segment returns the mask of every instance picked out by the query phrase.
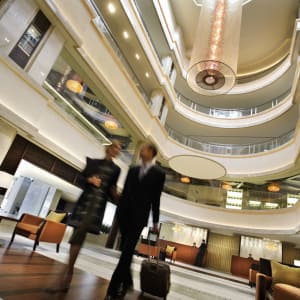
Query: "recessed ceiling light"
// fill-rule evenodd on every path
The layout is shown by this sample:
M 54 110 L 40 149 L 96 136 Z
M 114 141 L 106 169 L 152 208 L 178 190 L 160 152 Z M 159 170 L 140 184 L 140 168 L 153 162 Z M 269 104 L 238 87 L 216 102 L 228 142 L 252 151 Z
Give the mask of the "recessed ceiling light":
M 148 79 L 150 76 L 151 75 L 147 72 L 146 71 L 145 75 Z
M 116 12 L 116 8 L 114 4 L 110 2 L 107 7 L 109 12 L 112 14 L 114 14 Z
M 130 38 L 129 37 L 129 35 L 127 31 L 124 31 L 123 33 L 123 37 L 126 39 Z
M 137 53 L 136 52 L 135 57 L 138 61 L 140 59 L 140 55 Z

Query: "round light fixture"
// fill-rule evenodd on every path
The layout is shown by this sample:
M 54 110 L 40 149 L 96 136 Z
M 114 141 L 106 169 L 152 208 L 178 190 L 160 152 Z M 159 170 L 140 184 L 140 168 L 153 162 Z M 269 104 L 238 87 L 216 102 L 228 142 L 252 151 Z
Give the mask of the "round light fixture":
M 66 85 L 67 89 L 75 93 L 81 93 L 83 91 L 83 87 L 81 83 L 79 81 L 72 79 L 70 79 L 66 81 Z
M 107 129 L 114 130 L 118 128 L 119 127 L 117 122 L 113 120 L 106 120 L 104 123 L 104 125 Z
M 280 191 L 280 187 L 279 183 L 275 182 L 273 182 L 269 184 L 267 188 L 269 190 L 267 191 L 274 192 L 278 192 Z
M 232 186 L 230 184 L 226 183 L 222 183 L 221 187 L 223 188 L 221 189 L 230 190 L 232 189 Z
M 190 183 L 190 181 L 191 181 L 189 177 L 184 176 L 180 178 L 180 181 L 183 183 Z

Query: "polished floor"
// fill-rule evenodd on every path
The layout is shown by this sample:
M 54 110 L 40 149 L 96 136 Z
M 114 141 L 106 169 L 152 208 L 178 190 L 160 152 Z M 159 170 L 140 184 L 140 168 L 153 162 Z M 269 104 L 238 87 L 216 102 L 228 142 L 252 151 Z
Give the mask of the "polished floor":
M 43 290 L 47 287 L 51 287 L 59 276 L 68 256 L 68 232 L 66 235 L 59 254 L 55 254 L 55 244 L 41 243 L 36 252 L 32 252 L 32 241 L 22 237 L 18 236 L 9 250 L 7 246 L 13 227 L 12 222 L 0 222 L 0 238 L 4 240 L 0 252 L 1 261 L 0 268 L 0 298 L 16 300 L 21 299 L 69 299 L 84 300 L 103 299 L 110 278 L 118 259 L 119 252 L 103 248 L 93 238 L 88 240 L 81 252 L 76 264 L 76 270 L 68 293 L 48 294 Z M 193 299 L 210 300 L 246 300 L 254 299 L 255 290 L 250 288 L 245 280 L 226 274 L 198 268 L 192 268 L 183 264 L 171 265 L 171 288 L 167 299 L 174 300 L 189 300 Z M 160 299 L 146 294 L 141 296 L 139 290 L 139 271 L 142 258 L 134 257 L 133 268 L 135 291 L 127 295 L 125 300 L 141 299 Z

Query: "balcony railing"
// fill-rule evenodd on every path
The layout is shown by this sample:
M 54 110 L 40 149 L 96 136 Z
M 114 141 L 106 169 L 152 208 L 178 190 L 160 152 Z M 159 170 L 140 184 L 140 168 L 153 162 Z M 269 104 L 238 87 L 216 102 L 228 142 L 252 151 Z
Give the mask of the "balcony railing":
M 257 114 L 265 111 L 276 106 L 287 97 L 291 90 L 290 89 L 275 99 L 272 100 L 258 106 L 253 107 L 249 108 L 241 108 L 227 109 L 208 107 L 199 104 L 188 98 L 176 91 L 177 97 L 180 103 L 186 106 L 190 109 L 194 111 L 208 115 L 215 118 L 230 119 L 240 118 L 244 117 L 253 116 Z
M 291 207 L 288 202 L 288 194 L 279 192 L 272 192 L 257 190 L 250 190 L 248 189 L 243 191 L 243 196 L 236 201 L 236 203 L 233 201 L 228 199 L 228 191 L 219 187 L 197 185 L 193 185 L 192 191 L 198 191 L 198 193 L 190 193 L 191 188 L 187 189 L 186 184 L 182 183 L 176 183 L 175 185 L 171 182 L 166 181 L 164 188 L 164 192 L 195 203 L 212 206 L 215 207 L 228 208 L 230 204 L 230 209 L 249 210 L 264 210 L 277 209 Z
M 166 126 L 166 129 L 170 137 L 180 143 L 197 150 L 214 154 L 223 155 L 250 155 L 263 152 L 269 151 L 277 148 L 287 143 L 293 139 L 294 135 L 294 129 L 280 136 L 261 143 L 245 144 L 226 144 L 210 143 L 197 140 L 186 136 L 178 132 L 171 128 Z

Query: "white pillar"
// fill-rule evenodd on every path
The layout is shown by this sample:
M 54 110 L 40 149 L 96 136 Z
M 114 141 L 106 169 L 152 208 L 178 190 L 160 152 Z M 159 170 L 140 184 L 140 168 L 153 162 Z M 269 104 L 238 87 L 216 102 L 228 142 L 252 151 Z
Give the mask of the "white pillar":
M 169 56 L 167 56 L 162 59 L 162 67 L 164 74 L 166 74 L 169 78 L 170 74 L 172 68 L 173 62 L 171 57 Z
M 164 99 L 163 93 L 159 90 L 154 90 L 151 95 L 151 105 L 150 110 L 151 108 L 152 115 L 158 117 L 160 113 L 162 102 L 163 104 L 163 97 Z
M 0 120 L 0 164 L 1 164 L 7 153 L 10 147 L 13 142 L 16 135 L 16 131 L 15 128 L 12 127 Z
M 164 126 L 165 124 L 168 112 L 168 106 L 166 100 L 162 109 L 162 112 L 160 117 L 160 121 Z
M 41 50 L 35 58 L 33 63 L 28 71 L 29 76 L 32 78 L 40 85 L 43 83 L 59 55 L 64 44 L 64 38 L 56 27 L 50 33 L 45 44 L 43 45 Z

